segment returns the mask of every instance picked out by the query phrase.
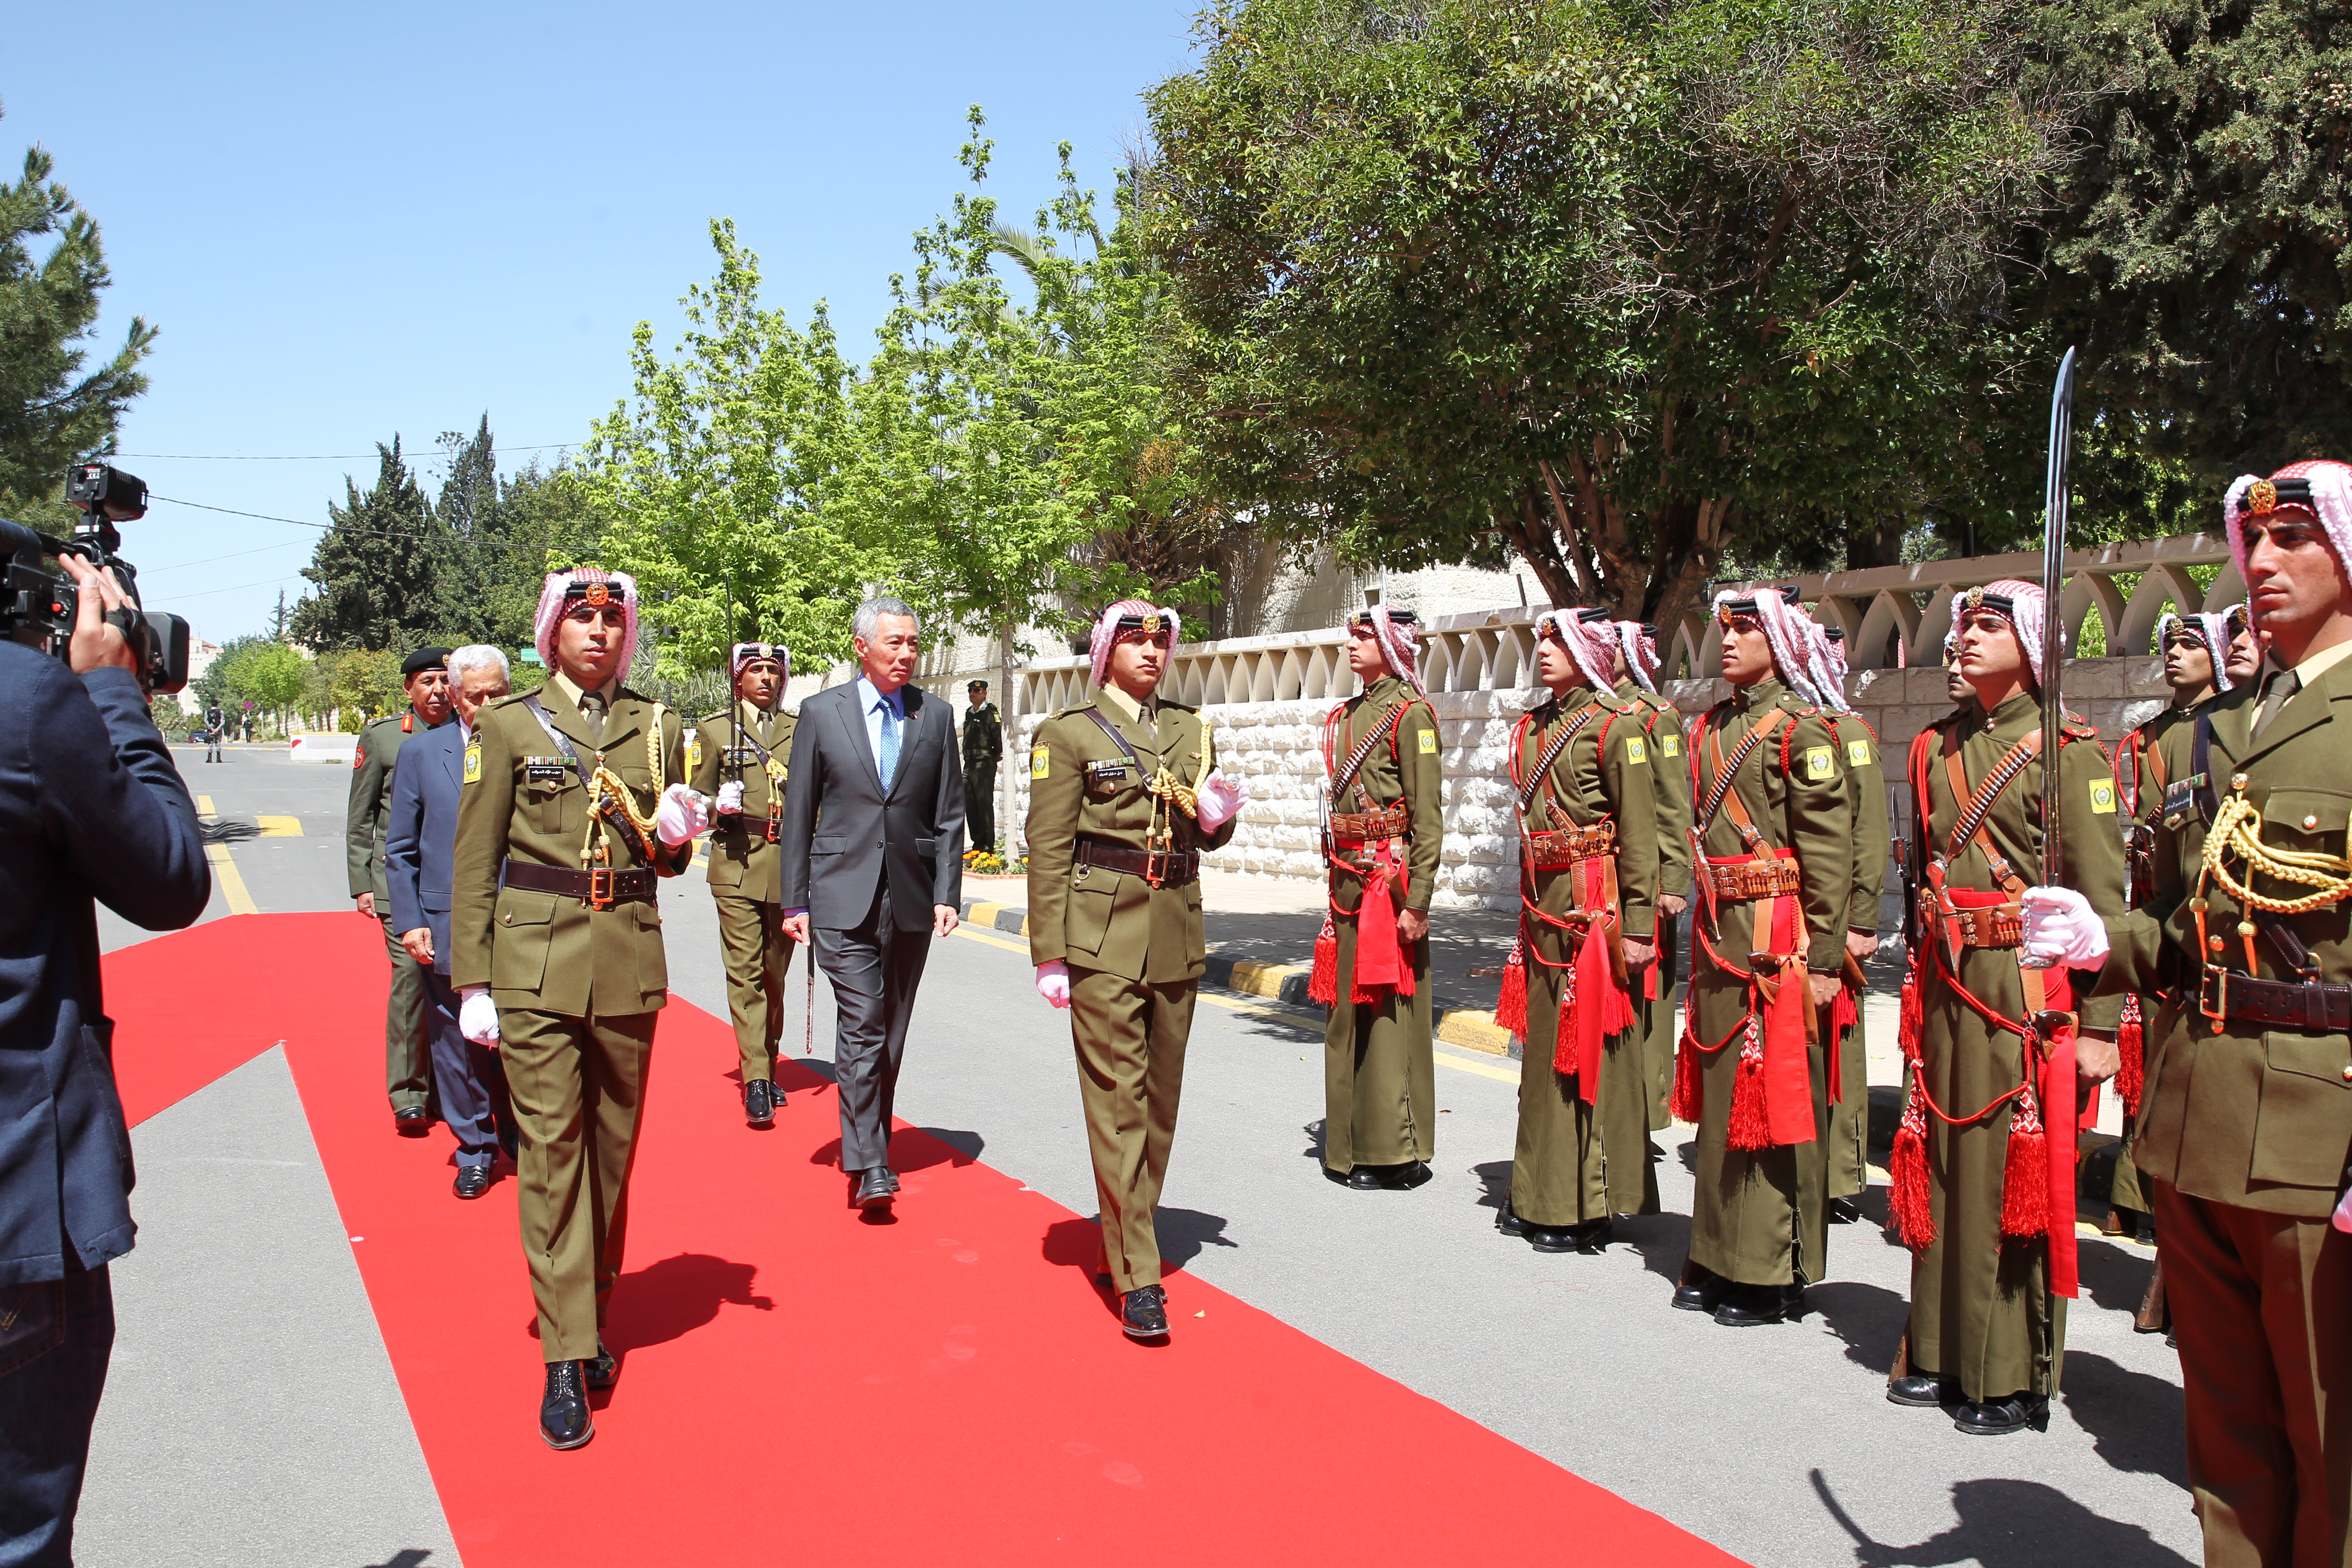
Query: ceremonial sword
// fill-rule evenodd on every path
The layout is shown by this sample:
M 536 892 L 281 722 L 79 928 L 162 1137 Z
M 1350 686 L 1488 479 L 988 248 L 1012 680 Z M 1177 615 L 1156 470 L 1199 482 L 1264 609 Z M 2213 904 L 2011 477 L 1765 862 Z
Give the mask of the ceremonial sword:
M 2053 391 L 2045 480 L 2045 523 L 2042 584 L 2044 594 L 2042 660 L 2042 886 L 2063 887 L 2060 750 L 2064 715 L 2062 698 L 2063 673 L 2062 605 L 2068 505 L 2067 468 L 2071 443 L 2076 352 L 2071 345 L 2062 360 Z M 2051 1214 L 2048 1247 L 2044 1258 L 2044 1300 L 2048 1323 L 2055 1324 L 2059 1309 L 2054 1268 L 2057 1227 L 2074 1224 L 2070 1212 Z M 2045 1058 L 2061 1021 L 2060 1015 L 2045 1009 L 2032 1019 Z M 2079 1162 L 2079 1123 L 2081 1106 L 2077 1101 L 2077 1158 Z

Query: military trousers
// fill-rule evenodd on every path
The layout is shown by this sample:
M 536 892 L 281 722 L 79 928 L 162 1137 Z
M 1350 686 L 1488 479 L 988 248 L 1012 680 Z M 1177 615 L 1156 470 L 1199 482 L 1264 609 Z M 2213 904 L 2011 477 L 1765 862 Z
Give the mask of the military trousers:
M 394 1110 L 426 1106 L 432 1099 L 432 1060 L 427 1013 L 429 1005 L 424 970 L 409 954 L 394 930 L 387 901 L 378 906 L 392 971 L 385 1025 L 387 1093 Z
M 1696 1142 L 1695 1184 L 1689 1261 L 1737 1283 L 1760 1285 L 1811 1284 L 1825 1279 L 1828 1112 L 1823 1050 L 1816 1042 L 1808 1050 L 1815 1137 L 1811 1142 L 1749 1151 L 1728 1144 L 1729 1121 L 1737 1088 L 1740 1043 L 1733 1037 L 1723 1048 L 1701 1057 L 1702 1108 Z M 1704 973 L 1692 982 L 1692 1006 L 1701 1009 L 1701 1036 L 1711 1039 L 1728 1031 L 1747 1005 L 1747 986 Z
M 1082 1104 L 1097 1190 L 1103 1264 L 1118 1293 L 1158 1283 L 1162 1277 L 1154 1215 L 1164 1180 L 1178 1115 L 1185 1052 L 1197 994 L 1196 980 L 1153 984 L 1071 964 L 1071 1017 Z
M 1512 1213 L 1524 1222 L 1549 1228 L 1597 1222 L 1616 1214 L 1655 1214 L 1661 1209 L 1654 1171 L 1648 1154 L 1647 1073 L 1638 1025 L 1605 1040 L 1595 1100 L 1588 1105 L 1574 1076 L 1559 1073 L 1555 1065 L 1565 971 L 1539 962 L 1528 965 L 1528 1030 L 1523 1041 L 1517 1128 L 1508 1201 Z
M 2342 1568 L 2352 1562 L 2352 1237 L 2334 1231 L 2328 1220 L 2269 1214 L 2184 1194 L 2162 1179 L 2150 1177 L 2160 1256 L 2184 1377 L 2188 1479 L 2204 1534 L 2205 1562 L 2216 1568 Z
M 627 1188 L 644 1109 L 644 1097 L 657 1013 L 592 1017 L 501 1007 L 501 1056 L 521 1142 L 518 1156 L 520 1226 L 537 1309 L 537 1326 L 545 1362 L 592 1359 L 623 1260 L 627 1216 Z
M 743 1082 L 772 1080 L 782 1031 L 788 975 L 796 944 L 782 932 L 781 905 L 718 893 L 715 901 L 730 1011 L 739 1049 L 740 1074 Z
M 1828 1194 L 1832 1198 L 1857 1198 L 1867 1190 L 1868 1087 L 1865 1036 L 1867 993 L 1856 997 L 1856 1020 L 1839 1039 L 1838 1100 L 1828 1108 Z
M 1672 1124 L 1669 1110 L 1678 1041 L 1675 999 L 1682 920 L 1659 911 L 1654 928 L 1658 956 L 1654 966 L 1659 994 L 1654 1001 L 1637 992 L 1633 998 L 1645 1085 L 1648 1129 L 1660 1131 Z
M 994 849 L 998 843 L 995 822 L 997 761 L 967 763 L 963 773 L 967 847 Z
M 1326 1109 L 1322 1157 L 1327 1167 L 1343 1175 L 1355 1166 L 1399 1165 L 1433 1158 L 1435 1124 L 1433 991 L 1428 939 L 1414 944 L 1409 954 L 1416 982 L 1413 996 L 1387 995 L 1377 1006 L 1352 1001 L 1358 921 L 1349 917 L 1337 921 L 1339 998 L 1326 1020 Z

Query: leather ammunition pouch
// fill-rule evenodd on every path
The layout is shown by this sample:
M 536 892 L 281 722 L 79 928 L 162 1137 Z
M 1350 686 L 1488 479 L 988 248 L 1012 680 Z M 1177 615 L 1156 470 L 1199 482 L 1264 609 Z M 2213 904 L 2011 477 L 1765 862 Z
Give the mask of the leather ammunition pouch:
M 1738 902 L 1798 896 L 1801 889 L 1801 866 L 1795 858 L 1754 858 L 1727 865 L 1705 859 L 1695 868 L 1714 902 Z
M 1523 838 L 1524 852 L 1531 865 L 1538 870 L 1556 870 L 1569 868 L 1589 859 L 1616 855 L 1615 826 L 1613 820 L 1580 827 L 1527 833 Z
M 2014 902 L 1974 908 L 1955 907 L 1931 890 L 1920 902 L 1920 914 L 1931 938 L 1946 942 L 1949 947 L 2014 949 L 2021 946 L 2022 930 L 2021 909 Z
M 1328 819 L 1330 835 L 1335 843 L 1343 846 L 1357 847 L 1405 837 L 1408 826 L 1407 812 L 1401 802 L 1390 806 L 1361 813 L 1332 813 Z

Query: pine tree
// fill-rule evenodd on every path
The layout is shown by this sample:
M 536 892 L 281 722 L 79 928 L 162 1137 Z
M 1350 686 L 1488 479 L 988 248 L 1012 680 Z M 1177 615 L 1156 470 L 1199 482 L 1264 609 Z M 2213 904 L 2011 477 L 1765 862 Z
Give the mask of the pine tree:
M 398 436 L 388 448 L 379 443 L 380 470 L 376 484 L 363 495 L 348 479 L 346 503 L 330 506 L 331 525 L 302 574 L 318 587 L 296 607 L 290 626 L 293 638 L 316 651 L 406 649 L 426 642 L 443 630 L 444 590 L 453 540 L 404 460 Z
M 472 437 L 457 431 L 443 432 L 438 442 L 445 454 L 446 472 L 435 512 L 453 537 L 442 576 L 440 624 L 449 638 L 457 642 L 487 641 L 489 634 L 488 603 L 499 572 L 500 521 L 494 442 L 485 412 Z

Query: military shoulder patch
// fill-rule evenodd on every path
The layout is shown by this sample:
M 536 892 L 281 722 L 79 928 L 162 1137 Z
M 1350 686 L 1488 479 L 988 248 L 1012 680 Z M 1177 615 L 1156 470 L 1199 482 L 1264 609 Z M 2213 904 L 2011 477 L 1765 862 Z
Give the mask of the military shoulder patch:
M 1848 742 L 1846 746 L 1847 757 L 1850 765 L 1860 767 L 1869 765 L 1873 760 L 1868 742 L 1861 740 Z
M 2094 814 L 2114 814 L 2117 808 L 2116 786 L 2112 780 L 2095 779 L 2090 782 L 2090 807 Z
M 1807 776 L 1810 780 L 1819 781 L 1833 778 L 1836 774 L 1834 752 L 1830 746 L 1815 746 L 1807 748 L 1804 758 Z
M 1658 748 L 1661 758 L 1671 759 L 1678 757 L 1681 752 L 1682 739 L 1680 735 L 1671 733 L 1658 737 Z
M 700 767 L 702 754 L 701 738 L 698 731 L 689 731 L 686 739 L 686 766 L 689 771 Z
M 1646 764 L 1646 751 L 1643 739 L 1637 735 L 1627 736 L 1625 747 L 1625 759 L 1628 764 Z
M 1434 730 L 1424 730 L 1419 732 L 1417 749 L 1418 754 L 1435 754 L 1439 752 L 1438 737 Z
M 481 775 L 481 751 L 478 741 L 467 745 L 464 755 L 463 782 L 469 784 L 478 782 Z
M 1031 766 L 1031 776 L 1033 780 L 1044 779 L 1049 776 L 1050 749 L 1043 744 L 1033 749 Z

